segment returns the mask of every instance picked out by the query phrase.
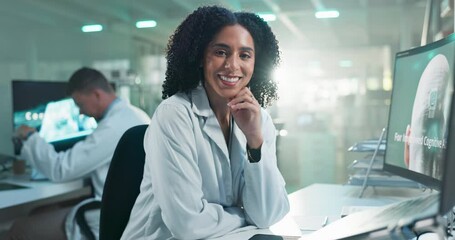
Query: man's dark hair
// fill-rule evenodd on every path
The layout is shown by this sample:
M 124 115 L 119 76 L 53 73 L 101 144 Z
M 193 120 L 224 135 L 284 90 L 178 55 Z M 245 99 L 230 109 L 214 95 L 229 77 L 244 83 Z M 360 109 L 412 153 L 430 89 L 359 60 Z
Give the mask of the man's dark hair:
M 165 99 L 180 91 L 188 91 L 197 87 L 203 79 L 203 73 L 201 67 L 205 49 L 215 36 L 223 27 L 238 24 L 244 27 L 251 35 L 253 39 L 255 47 L 255 65 L 253 74 L 249 84 L 251 92 L 262 106 L 270 105 L 272 101 L 277 99 L 277 87 L 272 78 L 272 72 L 279 62 L 280 58 L 279 55 L 278 42 L 275 36 L 265 21 L 258 16 L 252 13 L 242 12 L 232 12 L 224 8 L 216 6 L 211 6 L 207 7 L 200 7 L 191 14 L 179 25 L 169 41 L 166 54 L 167 62 L 166 78 L 163 84 L 162 98 Z
M 69 80 L 67 91 L 69 95 L 73 94 L 75 92 L 86 92 L 90 91 L 94 89 L 101 89 L 108 93 L 113 93 L 114 91 L 112 87 L 102 73 L 94 69 L 86 67 L 82 67 L 73 73 Z

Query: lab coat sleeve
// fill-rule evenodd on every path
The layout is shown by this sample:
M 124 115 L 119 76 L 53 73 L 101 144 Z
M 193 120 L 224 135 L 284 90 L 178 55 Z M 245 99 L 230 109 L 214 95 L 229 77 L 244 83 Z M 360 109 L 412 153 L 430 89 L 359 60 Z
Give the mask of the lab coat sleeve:
M 262 125 L 264 140 L 261 149 L 261 160 L 256 163 L 245 162 L 244 169 L 244 185 L 242 190 L 243 204 L 246 215 L 247 223 L 255 225 L 260 228 L 266 228 L 282 219 L 289 212 L 289 204 L 285 187 L 285 182 L 277 166 L 276 153 L 276 131 L 270 116 L 262 109 Z
M 219 204 L 208 202 L 204 197 L 202 189 L 202 177 L 198 165 L 198 154 L 193 129 L 200 126 L 193 126 L 189 111 L 181 106 L 163 104 L 157 109 L 150 126 L 151 130 L 147 132 L 146 140 L 144 144 L 146 153 L 146 167 L 150 168 L 153 185 L 153 192 L 161 209 L 162 219 L 174 237 L 178 239 L 197 239 L 221 236 L 246 224 L 243 210 L 238 207 L 225 208 Z
M 87 176 L 90 173 L 101 166 L 109 162 L 119 139 L 115 137 L 110 137 L 113 131 L 109 125 L 105 124 L 100 124 L 94 132 L 83 140 L 77 143 L 71 148 L 65 151 L 56 152 L 53 146 L 40 137 L 38 133 L 32 134 L 26 142 L 25 140 L 21 153 L 21 158 L 30 161 L 31 165 L 35 167 L 47 177 L 51 180 L 57 182 L 69 181 Z

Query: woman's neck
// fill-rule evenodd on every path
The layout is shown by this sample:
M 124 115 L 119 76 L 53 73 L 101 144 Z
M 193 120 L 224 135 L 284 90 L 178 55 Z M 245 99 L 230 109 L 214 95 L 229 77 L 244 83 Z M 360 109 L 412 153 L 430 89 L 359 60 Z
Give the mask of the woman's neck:
M 229 108 L 227 105 L 228 101 L 226 99 L 208 95 L 209 102 L 210 106 L 216 117 L 223 133 L 226 143 L 230 142 L 229 141 L 230 129 L 230 118 L 231 116 Z
M 225 138 L 226 143 L 228 143 L 229 139 L 230 129 L 230 112 L 227 103 L 218 104 L 214 104 L 210 103 L 212 109 L 217 119 L 222 131 Z

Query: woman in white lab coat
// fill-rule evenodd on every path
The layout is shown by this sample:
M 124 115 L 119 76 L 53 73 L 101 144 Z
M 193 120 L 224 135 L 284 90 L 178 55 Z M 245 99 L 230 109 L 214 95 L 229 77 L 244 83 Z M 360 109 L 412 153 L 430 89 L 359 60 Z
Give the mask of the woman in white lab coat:
M 79 107 L 81 113 L 95 118 L 98 125 L 94 132 L 68 150 L 56 153 L 53 146 L 45 141 L 32 127 L 22 126 L 17 130 L 16 136 L 23 141 L 23 145 L 20 157 L 30 162 L 33 167 L 37 169 L 52 181 L 61 182 L 86 178 L 90 178 L 93 186 L 94 199 L 88 199 L 72 208 L 60 209 L 53 211 L 46 211 L 15 222 L 9 233 L 9 237 L 15 239 L 62 239 L 65 235 L 69 239 L 84 239 L 79 227 L 75 222 L 74 216 L 77 208 L 94 200 L 101 200 L 103 188 L 111 159 L 119 139 L 127 129 L 140 124 L 148 124 L 150 120 L 149 116 L 143 111 L 116 97 L 115 92 L 105 78 L 99 71 L 88 68 L 81 68 L 72 75 L 69 81 L 68 90 L 71 96 Z M 99 208 L 87 213 L 87 223 L 97 239 L 99 223 Z
M 196 239 L 217 237 L 247 226 L 266 228 L 280 220 L 289 210 L 285 183 L 277 167 L 275 150 L 276 130 L 268 113 L 261 107 L 276 99 L 276 86 L 271 74 L 280 59 L 277 42 L 267 23 L 255 14 L 242 12 L 234 13 L 224 8 L 214 6 L 200 8 L 188 16 L 177 29 L 168 44 L 166 79 L 163 86 L 163 101 L 157 109 L 145 136 L 144 144 L 146 160 L 141 190 L 133 209 L 122 239 Z

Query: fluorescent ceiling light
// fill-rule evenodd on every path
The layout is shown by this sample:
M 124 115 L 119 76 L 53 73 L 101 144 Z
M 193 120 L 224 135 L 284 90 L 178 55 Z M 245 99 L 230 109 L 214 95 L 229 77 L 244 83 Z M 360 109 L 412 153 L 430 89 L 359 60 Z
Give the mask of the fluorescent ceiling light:
M 315 13 L 315 17 L 318 18 L 335 18 L 339 17 L 339 12 L 336 10 L 328 10 L 326 11 L 318 11 Z
M 143 20 L 145 21 L 140 21 L 136 22 L 136 27 L 139 28 L 151 28 L 156 27 L 157 23 L 156 21 L 152 20 Z
M 268 22 L 270 21 L 274 21 L 276 20 L 276 16 L 275 14 L 267 13 L 260 13 L 258 14 L 264 21 Z
M 351 60 L 343 60 L 339 61 L 339 66 L 342 67 L 347 68 L 352 67 L 353 64 Z
M 103 27 L 102 25 L 96 24 L 94 25 L 85 25 L 81 28 L 83 32 L 97 32 L 102 31 Z

